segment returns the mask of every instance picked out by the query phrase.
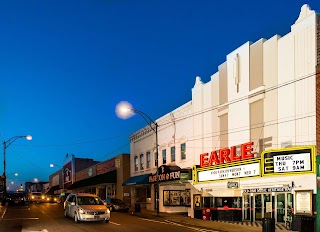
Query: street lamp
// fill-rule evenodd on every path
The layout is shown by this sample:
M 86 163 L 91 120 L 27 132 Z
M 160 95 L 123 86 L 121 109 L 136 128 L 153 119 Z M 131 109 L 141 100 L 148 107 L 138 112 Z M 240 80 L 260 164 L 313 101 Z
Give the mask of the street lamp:
M 50 164 L 51 169 L 52 168 L 55 167 L 62 168 L 58 165 L 54 164 Z
M 25 136 L 15 136 L 6 141 L 3 142 L 4 152 L 4 164 L 3 181 L 3 192 L 2 205 L 5 205 L 6 201 L 7 190 L 6 187 L 6 149 L 15 141 L 20 138 L 26 138 L 28 140 L 32 140 L 32 136 L 31 135 L 27 135 Z
M 123 102 L 118 103 L 116 107 L 116 113 L 119 118 L 126 119 L 132 117 L 136 113 L 140 115 L 147 123 L 150 127 L 155 133 L 156 139 L 156 155 L 155 159 L 156 169 L 156 189 L 155 187 L 156 195 L 156 206 L 157 216 L 159 216 L 159 185 L 158 168 L 159 170 L 158 163 L 158 124 L 149 117 L 148 115 L 141 111 L 134 109 L 130 103 L 125 101 L 121 101 Z

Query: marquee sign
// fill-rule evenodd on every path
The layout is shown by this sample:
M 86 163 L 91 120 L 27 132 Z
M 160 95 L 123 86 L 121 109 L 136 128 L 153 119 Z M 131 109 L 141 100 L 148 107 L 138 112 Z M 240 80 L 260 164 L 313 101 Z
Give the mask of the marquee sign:
M 247 142 L 249 143 L 241 144 L 240 148 L 240 152 L 241 153 L 237 154 L 237 147 L 235 146 L 230 147 L 230 150 L 229 148 L 225 148 L 221 149 L 218 151 L 212 151 L 209 156 L 209 153 L 206 153 L 200 154 L 200 165 L 201 167 L 210 166 L 218 164 L 229 163 L 234 161 L 238 161 L 247 159 L 254 158 L 254 154 L 252 154 L 253 148 L 252 148 L 254 143 L 252 142 Z
M 311 169 L 311 165 L 310 163 L 311 157 L 310 153 L 302 153 L 298 154 L 294 154 L 282 155 L 273 156 L 274 168 L 274 172 L 286 172 L 305 171 L 310 171 Z
M 245 164 L 231 167 L 212 169 L 213 170 L 199 171 L 198 174 L 198 182 L 207 181 L 219 180 L 236 178 L 249 177 L 256 176 L 260 176 L 260 164 L 258 161 L 257 163 Z
M 264 175 L 293 173 L 306 172 L 310 172 L 315 173 L 315 146 L 302 146 L 300 147 L 294 147 L 282 149 L 277 149 L 263 152 L 262 155 L 264 162 L 264 168 L 263 173 Z

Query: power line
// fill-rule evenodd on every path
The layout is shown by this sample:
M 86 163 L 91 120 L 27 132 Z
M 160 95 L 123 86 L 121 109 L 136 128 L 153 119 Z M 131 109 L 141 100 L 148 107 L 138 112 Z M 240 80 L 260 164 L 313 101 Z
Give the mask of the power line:
M 241 98 L 240 98 L 226 103 L 213 106 L 196 113 L 192 113 L 183 117 L 179 118 L 176 118 L 176 122 L 190 118 L 209 112 L 213 110 L 221 108 L 221 107 L 234 104 L 244 100 L 246 100 L 250 97 L 248 96 L 246 96 Z M 264 90 L 264 93 L 266 93 L 283 87 L 297 82 L 314 76 L 320 73 L 316 72 L 302 77 L 301 78 L 290 81 L 288 81 L 279 85 L 270 87 L 270 88 Z M 169 119 L 167 123 L 159 124 L 159 127 L 167 125 L 173 123 Z M 258 96 L 262 93 L 259 92 L 249 96 L 252 97 Z

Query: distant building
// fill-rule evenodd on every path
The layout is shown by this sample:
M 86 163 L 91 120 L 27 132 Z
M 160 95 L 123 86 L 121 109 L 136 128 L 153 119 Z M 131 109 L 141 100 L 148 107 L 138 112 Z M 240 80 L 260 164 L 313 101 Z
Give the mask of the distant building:
M 26 182 L 25 185 L 25 191 L 28 196 L 31 192 L 38 192 L 45 193 L 46 191 L 46 187 L 48 184 L 48 182 L 44 182 L 40 181 L 41 182 Z
M 49 177 L 49 187 L 47 195 L 48 194 L 59 194 L 67 192 L 67 188 L 74 183 L 74 175 L 75 173 L 87 168 L 100 162 L 96 161 L 90 158 L 77 158 L 73 155 L 67 155 L 62 168 L 51 175 Z

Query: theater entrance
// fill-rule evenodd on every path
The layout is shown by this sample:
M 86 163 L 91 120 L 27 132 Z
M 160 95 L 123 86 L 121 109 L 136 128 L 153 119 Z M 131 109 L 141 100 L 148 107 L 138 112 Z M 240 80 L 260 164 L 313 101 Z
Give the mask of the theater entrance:
M 290 216 L 293 206 L 293 197 L 292 193 L 261 193 L 257 194 L 243 194 L 243 203 L 242 207 L 243 213 L 242 213 L 244 221 L 260 221 L 264 218 L 275 218 L 276 222 L 284 222 L 286 217 Z

